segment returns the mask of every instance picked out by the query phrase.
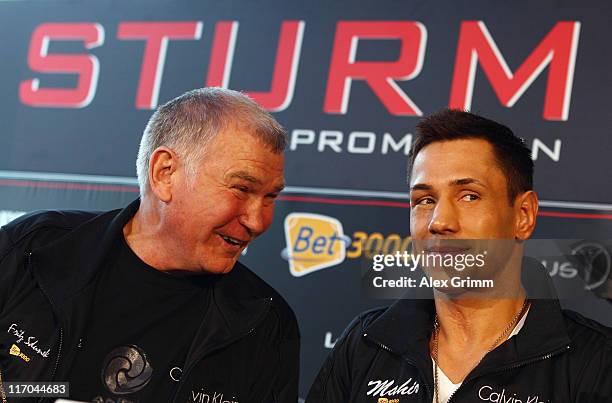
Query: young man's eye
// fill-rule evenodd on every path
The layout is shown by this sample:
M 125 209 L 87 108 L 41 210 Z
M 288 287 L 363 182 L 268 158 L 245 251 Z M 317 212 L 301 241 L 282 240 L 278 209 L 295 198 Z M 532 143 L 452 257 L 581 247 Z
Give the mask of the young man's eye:
M 417 200 L 412 204 L 416 206 L 419 205 L 427 205 L 435 203 L 433 202 L 435 201 L 431 198 L 427 197 L 426 198 L 422 198 Z

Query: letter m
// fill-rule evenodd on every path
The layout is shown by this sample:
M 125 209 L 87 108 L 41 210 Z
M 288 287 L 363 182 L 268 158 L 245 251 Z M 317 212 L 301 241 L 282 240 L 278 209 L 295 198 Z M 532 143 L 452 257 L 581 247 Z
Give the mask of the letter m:
M 375 385 L 367 392 L 367 396 L 371 396 L 369 395 L 376 396 L 384 396 L 384 395 L 389 388 L 393 385 L 395 381 L 393 380 L 386 380 L 384 381 L 378 380 L 374 381 L 370 381 L 368 382 L 368 386 L 370 386 Z
M 471 106 L 477 64 L 481 66 L 502 105 L 511 108 L 544 69 L 548 66 L 548 78 L 544 103 L 543 118 L 547 120 L 567 120 L 569 111 L 575 64 L 580 28 L 580 21 L 562 21 L 557 23 L 532 52 L 515 72 L 511 71 L 483 21 L 464 21 L 461 26 L 455 64 L 449 107 L 468 110 Z

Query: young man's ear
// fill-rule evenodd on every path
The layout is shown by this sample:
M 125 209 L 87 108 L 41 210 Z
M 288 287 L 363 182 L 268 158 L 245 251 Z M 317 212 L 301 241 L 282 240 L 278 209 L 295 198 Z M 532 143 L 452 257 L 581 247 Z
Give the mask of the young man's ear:
M 172 177 L 178 166 L 178 160 L 174 151 L 166 147 L 162 146 L 154 150 L 150 158 L 149 173 L 149 182 L 151 190 L 160 201 L 168 203 L 172 198 Z
M 516 197 L 514 205 L 517 216 L 515 231 L 515 239 L 523 241 L 530 238 L 535 228 L 538 211 L 538 199 L 537 194 L 531 190 L 520 194 Z

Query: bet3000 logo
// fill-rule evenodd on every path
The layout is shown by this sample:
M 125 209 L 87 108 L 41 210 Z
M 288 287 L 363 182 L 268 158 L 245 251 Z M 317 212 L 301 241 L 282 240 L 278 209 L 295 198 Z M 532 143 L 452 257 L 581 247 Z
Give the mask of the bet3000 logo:
M 363 258 L 371 260 L 374 255 L 381 254 L 393 254 L 398 251 L 402 253 L 411 249 L 411 237 L 395 233 L 384 234 L 380 232 L 367 232 L 360 230 L 354 231 L 350 237 L 345 234 L 342 223 L 338 219 L 329 216 L 309 213 L 295 212 L 286 216 L 284 224 L 286 247 L 281 253 L 282 257 L 288 261 L 291 274 L 295 276 L 303 276 L 318 270 L 338 265 L 346 259 L 359 259 Z
M 295 276 L 301 276 L 341 263 L 346 258 L 346 249 L 352 240 L 344 235 L 342 223 L 335 218 L 323 215 L 307 213 L 291 213 L 285 218 L 284 225 L 287 246 L 281 255 L 288 260 L 291 274 Z

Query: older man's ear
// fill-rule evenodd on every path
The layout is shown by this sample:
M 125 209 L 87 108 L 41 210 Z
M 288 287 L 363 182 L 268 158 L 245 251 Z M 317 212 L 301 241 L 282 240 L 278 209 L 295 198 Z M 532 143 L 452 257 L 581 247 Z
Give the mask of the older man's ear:
M 178 159 L 176 153 L 167 147 L 159 147 L 151 154 L 149 173 L 149 182 L 152 191 L 160 201 L 167 203 L 172 200 L 172 188 L 173 176 L 176 172 L 178 167 Z

